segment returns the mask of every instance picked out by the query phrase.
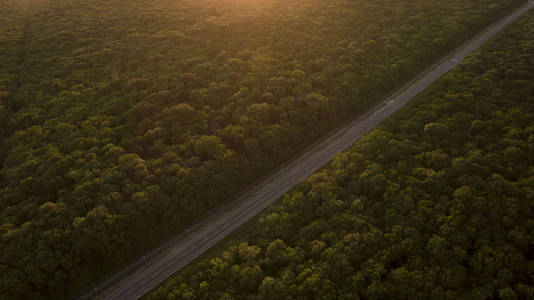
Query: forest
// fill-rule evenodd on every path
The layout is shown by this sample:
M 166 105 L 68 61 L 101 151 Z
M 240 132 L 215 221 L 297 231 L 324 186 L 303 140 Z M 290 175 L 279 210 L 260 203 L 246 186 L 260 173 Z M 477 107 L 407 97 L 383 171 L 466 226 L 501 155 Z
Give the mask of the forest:
M 0 250 L 0 296 L 8 295 L 10 299 L 61 299 L 82 289 L 189 224 L 295 154 L 325 133 L 360 113 L 434 61 L 522 2 L 517 0 L 439 0 L 288 0 L 197 0 L 81 0 L 63 1 L 41 0 L 0 0 Z M 439 123 L 428 125 L 428 131 L 438 135 L 453 131 Z M 520 144 L 510 144 L 510 154 L 523 151 Z M 508 75 L 524 78 L 526 70 L 518 69 Z M 435 115 L 429 112 L 419 114 L 423 120 Z M 396 132 L 386 138 L 398 139 Z M 483 122 L 478 127 L 490 126 Z
M 231 242 L 218 253 L 187 268 L 150 295 L 148 299 L 477 299 L 534 299 L 534 12 L 530 12 L 468 58 L 457 68 L 443 77 L 388 120 L 289 193 L 278 203 L 260 215 L 254 231 Z

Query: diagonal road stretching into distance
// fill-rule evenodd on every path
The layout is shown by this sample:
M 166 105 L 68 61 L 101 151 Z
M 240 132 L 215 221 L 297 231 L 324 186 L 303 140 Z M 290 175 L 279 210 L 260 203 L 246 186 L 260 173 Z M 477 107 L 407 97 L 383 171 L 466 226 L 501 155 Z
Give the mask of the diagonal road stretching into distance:
M 394 94 L 354 121 L 337 130 L 313 146 L 293 161 L 281 167 L 274 173 L 252 187 L 229 205 L 213 212 L 197 224 L 181 233 L 166 243 L 133 262 L 124 269 L 96 286 L 85 291 L 77 299 L 138 299 L 203 253 L 240 226 L 249 220 L 329 161 L 338 153 L 346 149 L 389 116 L 405 105 L 408 101 L 458 64 L 490 38 L 533 7 L 534 3 L 529 1 L 486 29 L 434 65 L 429 68 Z

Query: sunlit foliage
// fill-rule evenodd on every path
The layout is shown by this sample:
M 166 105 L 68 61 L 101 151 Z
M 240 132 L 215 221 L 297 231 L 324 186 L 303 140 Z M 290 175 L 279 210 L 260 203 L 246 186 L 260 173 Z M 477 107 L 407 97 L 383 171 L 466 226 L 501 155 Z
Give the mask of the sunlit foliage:
M 531 12 L 435 84 L 428 91 L 343 153 L 339 154 L 326 168 L 316 173 L 284 197 L 281 202 L 261 215 L 255 231 L 241 241 L 233 242 L 213 257 L 193 265 L 151 294 L 149 299 L 474 299 L 534 299 L 534 12 Z
M 264 0 L 260 1 L 82 0 L 62 1 L 43 0 L 39 1 L 0 1 L 0 243 L 0 294 L 13 299 L 64 298 L 178 230 L 283 161 L 332 128 L 363 110 L 443 54 L 521 2 L 516 0 L 436 1 Z M 442 134 L 439 125 L 429 127 L 429 134 Z M 260 278 L 253 268 L 251 278 Z M 248 287 L 255 286 L 253 281 L 243 284 Z

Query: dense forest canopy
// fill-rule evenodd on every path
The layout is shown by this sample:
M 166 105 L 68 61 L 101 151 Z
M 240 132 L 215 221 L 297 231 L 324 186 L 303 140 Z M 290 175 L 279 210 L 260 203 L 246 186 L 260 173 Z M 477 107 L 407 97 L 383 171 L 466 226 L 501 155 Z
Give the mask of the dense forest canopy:
M 468 299 L 534 299 L 534 12 L 530 12 L 437 82 L 427 91 L 348 150 L 336 156 L 332 162 L 285 196 L 281 202 L 262 214 L 256 224 L 256 231 L 231 243 L 215 256 L 191 266 L 150 295 L 148 299 Z
M 2 0 L 0 5 L 0 294 L 15 299 L 64 298 L 186 225 L 301 149 L 311 141 L 368 107 L 434 60 L 523 1 L 514 0 L 433 1 L 425 0 L 379 0 L 371 1 L 327 0 L 264 0 L 260 1 L 188 0 L 104 0 L 40 1 Z

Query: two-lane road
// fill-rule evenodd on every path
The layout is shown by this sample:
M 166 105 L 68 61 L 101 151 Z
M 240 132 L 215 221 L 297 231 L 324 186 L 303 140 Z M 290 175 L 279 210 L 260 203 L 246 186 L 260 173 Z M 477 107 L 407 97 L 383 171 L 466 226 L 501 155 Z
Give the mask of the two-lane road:
M 404 104 L 458 64 L 469 54 L 502 29 L 533 7 L 530 1 L 482 32 L 445 58 L 431 67 L 390 97 L 356 120 L 338 130 L 304 153 L 298 158 L 286 165 L 239 197 L 231 206 L 221 209 L 211 214 L 193 228 L 181 233 L 163 246 L 156 249 L 134 262 L 124 270 L 95 287 L 87 290 L 79 299 L 95 298 L 100 299 L 135 299 L 139 298 L 186 265 L 233 231 L 256 215 L 273 202 L 329 161 L 338 153 L 346 149 L 389 116 L 401 108 Z

